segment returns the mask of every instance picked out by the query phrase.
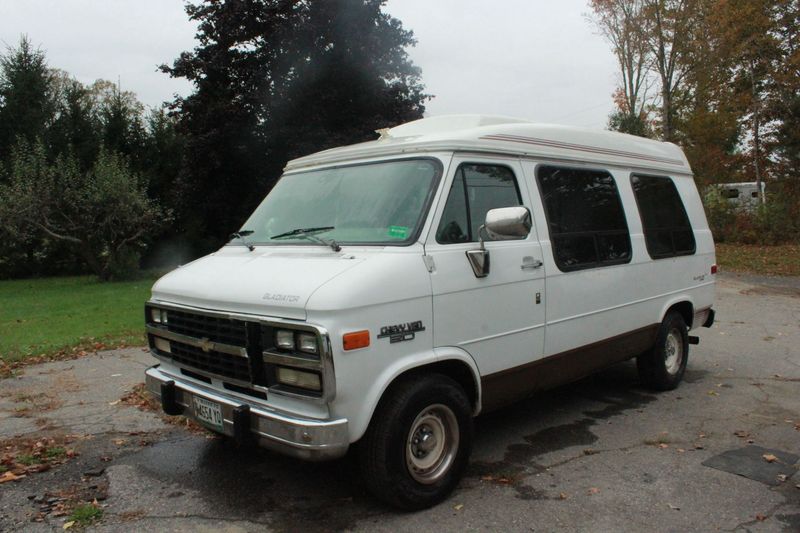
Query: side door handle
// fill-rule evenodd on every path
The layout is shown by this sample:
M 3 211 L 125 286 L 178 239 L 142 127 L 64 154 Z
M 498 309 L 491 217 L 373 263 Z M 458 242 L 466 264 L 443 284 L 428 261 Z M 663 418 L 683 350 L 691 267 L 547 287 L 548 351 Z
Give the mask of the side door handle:
M 523 262 L 521 266 L 521 270 L 534 270 L 543 266 L 543 262 L 534 258 L 530 256 L 523 257 Z

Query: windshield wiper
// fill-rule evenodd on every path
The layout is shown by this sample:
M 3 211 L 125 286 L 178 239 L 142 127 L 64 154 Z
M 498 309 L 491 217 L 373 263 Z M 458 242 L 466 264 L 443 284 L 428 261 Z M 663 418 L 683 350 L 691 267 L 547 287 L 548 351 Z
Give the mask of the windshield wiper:
M 341 250 L 341 246 L 334 240 L 323 239 L 314 235 L 314 234 L 334 229 L 334 226 L 327 226 L 325 227 L 297 228 L 271 237 L 271 239 L 280 239 L 288 237 L 297 237 L 313 241 L 331 247 L 333 251 L 337 252 Z
M 229 242 L 234 239 L 241 239 L 243 244 L 252 252 L 255 248 L 254 246 L 245 240 L 245 237 L 255 232 L 252 230 L 241 230 L 231 234 L 229 238 Z

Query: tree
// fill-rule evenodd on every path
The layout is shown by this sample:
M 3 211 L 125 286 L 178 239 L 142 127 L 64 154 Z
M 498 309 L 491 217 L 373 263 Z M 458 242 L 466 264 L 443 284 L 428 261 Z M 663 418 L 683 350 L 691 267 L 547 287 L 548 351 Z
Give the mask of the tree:
M 645 0 L 590 0 L 590 5 L 594 13 L 592 21 L 611 45 L 620 70 L 622 84 L 614 96 L 616 107 L 609 120 L 609 127 L 627 133 L 644 136 L 646 132 L 648 97 L 647 93 L 651 86 L 649 72 L 651 63 L 649 43 L 645 35 L 646 27 Z
M 105 80 L 97 80 L 90 89 L 97 110 L 100 126 L 102 143 L 105 148 L 127 156 L 133 160 L 134 165 L 138 168 L 138 158 L 143 148 L 145 134 L 143 122 L 144 107 L 138 100 L 135 94 L 129 91 L 122 91 L 119 85 Z
M 50 95 L 51 73 L 47 65 L 44 53 L 39 49 L 34 49 L 30 41 L 26 36 L 22 36 L 17 48 L 9 47 L 5 55 L 0 55 L 0 154 L 7 154 L 19 137 L 30 143 L 43 136 L 53 114 Z
M 54 119 L 46 135 L 49 155 L 51 159 L 60 155 L 66 156 L 71 154 L 76 157 L 82 169 L 89 169 L 96 159 L 101 143 L 101 126 L 97 113 L 97 106 L 91 90 L 65 72 L 54 70 L 51 79 L 54 113 Z
M 161 66 L 163 72 L 192 81 L 196 89 L 191 96 L 176 99 L 171 105 L 186 139 L 186 162 L 181 179 L 186 195 L 181 217 L 184 230 L 212 238 L 204 247 L 217 246 L 221 238 L 235 230 L 270 188 L 288 158 L 338 145 L 373 139 L 376 129 L 422 117 L 426 98 L 419 77 L 419 70 L 410 62 L 405 49 L 415 43 L 411 32 L 403 29 L 400 22 L 381 11 L 385 0 L 334 0 L 323 2 L 284 0 L 245 0 L 237 2 L 206 1 L 185 7 L 190 19 L 197 22 L 199 45 L 192 51 L 182 53 L 172 66 Z
M 652 57 L 652 67 L 659 76 L 660 84 L 660 113 L 662 140 L 672 142 L 676 140 L 675 120 L 676 116 L 675 98 L 681 92 L 688 72 L 694 65 L 695 58 L 691 57 L 696 38 L 695 34 L 699 21 L 700 0 L 645 0 L 643 15 L 645 33 Z
M 31 145 L 23 141 L 15 148 L 12 156 L 9 183 L 0 186 L 0 219 L 5 230 L 18 238 L 36 236 L 69 244 L 101 280 L 117 279 L 137 270 L 139 253 L 148 235 L 170 219 L 170 214 L 148 197 L 138 177 L 132 173 L 123 157 L 103 149 L 90 171 L 82 171 L 74 157 L 59 157 L 52 165 L 48 162 L 43 144 Z
M 775 25 L 774 0 L 717 0 L 711 21 L 716 34 L 719 49 L 731 81 L 737 89 L 737 95 L 743 107 L 740 120 L 749 128 L 751 160 L 760 200 L 765 201 L 761 192 L 761 183 L 764 178 L 764 166 L 767 161 L 763 149 L 763 143 L 765 132 L 764 107 L 773 73 L 774 64 L 779 58 L 779 42 L 774 33 Z
M 768 147 L 775 161 L 775 168 L 777 176 L 793 183 L 796 194 L 800 194 L 800 0 L 777 0 L 775 4 L 773 14 L 773 30 L 777 43 L 777 60 L 774 65 L 769 88 L 770 96 L 765 104 L 765 117 L 776 124 L 774 135 Z

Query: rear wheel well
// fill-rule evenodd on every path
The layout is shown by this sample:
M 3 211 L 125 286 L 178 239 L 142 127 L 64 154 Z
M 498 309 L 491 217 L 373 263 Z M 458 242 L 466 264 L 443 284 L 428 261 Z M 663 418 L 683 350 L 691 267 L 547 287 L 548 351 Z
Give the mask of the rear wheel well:
M 410 369 L 399 375 L 395 378 L 387 389 L 387 391 L 398 383 L 419 374 L 430 374 L 434 373 L 444 375 L 456 381 L 462 388 L 466 394 L 469 400 L 474 412 L 478 405 L 478 385 L 469 366 L 461 361 L 455 360 L 447 360 L 432 363 Z
M 666 312 L 665 317 L 671 312 L 675 311 L 681 314 L 688 328 L 691 329 L 694 316 L 694 312 L 693 305 L 687 301 L 682 301 L 684 302 L 679 302 L 671 306 Z

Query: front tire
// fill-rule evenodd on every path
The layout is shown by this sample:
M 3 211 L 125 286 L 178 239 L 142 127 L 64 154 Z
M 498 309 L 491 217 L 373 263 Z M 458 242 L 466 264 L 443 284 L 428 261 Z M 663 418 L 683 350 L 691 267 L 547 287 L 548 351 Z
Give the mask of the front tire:
M 655 390 L 662 391 L 673 390 L 678 386 L 685 372 L 689 354 L 688 329 L 682 314 L 670 311 L 664 319 L 659 329 L 654 346 L 648 351 L 640 355 L 637 359 L 637 366 L 641 381 L 646 386 Z
M 361 443 L 359 456 L 361 472 L 367 489 L 378 498 L 393 506 L 408 510 L 426 509 L 445 499 L 457 485 L 468 462 L 472 446 L 473 431 L 470 402 L 461 386 L 450 378 L 440 374 L 421 375 L 416 374 L 393 385 L 381 402 Z

